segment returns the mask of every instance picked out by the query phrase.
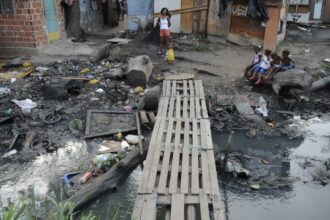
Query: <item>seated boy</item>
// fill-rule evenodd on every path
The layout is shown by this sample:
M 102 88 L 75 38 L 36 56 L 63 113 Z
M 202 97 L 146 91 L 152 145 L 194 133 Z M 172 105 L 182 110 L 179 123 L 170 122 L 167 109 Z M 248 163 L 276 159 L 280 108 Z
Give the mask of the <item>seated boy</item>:
M 269 67 L 270 67 L 270 57 L 271 51 L 269 50 L 265 50 L 261 63 L 255 68 L 253 76 L 249 79 L 251 80 L 255 80 L 258 76 L 258 79 L 256 83 L 255 83 L 256 85 L 260 83 L 261 83 L 262 77 L 265 77 L 267 75 Z

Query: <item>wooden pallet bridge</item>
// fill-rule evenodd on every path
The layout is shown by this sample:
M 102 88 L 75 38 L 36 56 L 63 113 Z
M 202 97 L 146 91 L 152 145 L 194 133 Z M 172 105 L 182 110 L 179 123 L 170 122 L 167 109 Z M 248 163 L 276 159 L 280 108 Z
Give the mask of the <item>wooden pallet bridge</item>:
M 163 88 L 156 120 L 150 143 L 148 152 L 132 216 L 132 220 L 151 220 L 160 219 L 183 220 L 187 219 L 192 220 L 197 219 L 208 220 L 212 219 L 219 220 L 223 219 L 221 205 L 213 148 L 210 125 L 208 117 L 203 86 L 201 80 L 163 80 Z

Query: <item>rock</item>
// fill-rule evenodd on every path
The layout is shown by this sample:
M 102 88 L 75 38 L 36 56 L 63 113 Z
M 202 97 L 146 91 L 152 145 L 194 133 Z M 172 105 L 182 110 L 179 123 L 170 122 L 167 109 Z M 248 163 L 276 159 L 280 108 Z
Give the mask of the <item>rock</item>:
M 135 87 L 140 86 L 145 88 L 148 82 L 153 70 L 153 65 L 148 55 L 142 55 L 134 58 L 130 58 L 128 61 L 126 76 L 130 84 L 134 86 Z
M 148 91 L 145 95 L 143 99 L 144 106 L 143 110 L 144 109 L 148 111 L 158 110 L 158 105 L 161 93 L 161 89 L 160 86 L 156 86 L 152 88 L 148 90 Z

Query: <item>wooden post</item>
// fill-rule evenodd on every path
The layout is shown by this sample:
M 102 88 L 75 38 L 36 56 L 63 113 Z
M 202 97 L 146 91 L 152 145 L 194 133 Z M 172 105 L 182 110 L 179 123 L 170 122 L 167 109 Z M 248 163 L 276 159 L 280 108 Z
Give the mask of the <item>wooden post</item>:
M 268 6 L 268 13 L 269 19 L 266 25 L 264 40 L 264 46 L 263 44 L 264 49 L 274 50 L 276 49 L 277 39 L 278 30 L 280 17 L 280 8 L 277 6 Z

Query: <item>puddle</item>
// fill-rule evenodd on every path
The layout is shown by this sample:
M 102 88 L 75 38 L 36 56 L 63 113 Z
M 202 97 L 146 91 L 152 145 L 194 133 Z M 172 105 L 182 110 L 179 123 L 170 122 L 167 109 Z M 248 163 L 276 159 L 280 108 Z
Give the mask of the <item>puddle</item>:
M 319 171 L 324 164 L 324 160 L 330 160 L 330 119 L 316 119 L 305 121 L 296 120 L 292 126 L 296 126 L 304 135 L 304 139 L 289 140 L 281 137 L 275 138 L 267 138 L 259 136 L 255 139 L 251 139 L 245 136 L 244 133 L 235 133 L 232 142 L 232 151 L 240 151 L 248 154 L 251 156 L 261 158 L 270 161 L 269 166 L 273 166 L 274 169 L 269 169 L 269 175 L 291 178 L 293 181 L 283 187 L 273 189 L 267 188 L 254 191 L 248 188 L 226 182 L 220 182 L 222 198 L 224 203 L 226 219 L 234 220 L 243 219 L 249 220 L 262 219 L 272 220 L 283 219 L 299 220 L 322 219 L 329 219 L 330 213 L 329 205 L 330 203 L 330 184 L 323 186 L 313 178 Z M 216 151 L 222 151 L 227 145 L 228 135 L 214 133 L 213 138 Z M 282 152 L 283 148 L 288 148 L 286 164 L 272 156 Z M 330 172 L 326 170 L 322 172 Z

